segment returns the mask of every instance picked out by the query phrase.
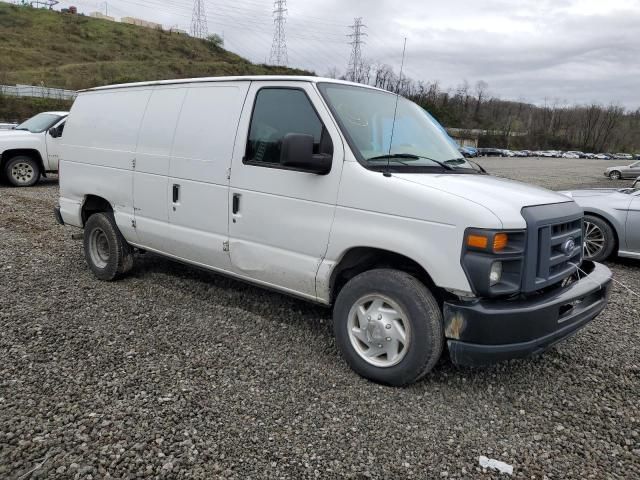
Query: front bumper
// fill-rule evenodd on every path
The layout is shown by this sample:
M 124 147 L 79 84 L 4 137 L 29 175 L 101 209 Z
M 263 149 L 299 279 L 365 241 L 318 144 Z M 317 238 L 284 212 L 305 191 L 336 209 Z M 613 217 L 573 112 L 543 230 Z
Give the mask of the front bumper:
M 605 307 L 608 300 L 612 275 L 610 270 L 603 265 L 585 261 L 581 268 L 589 274 L 565 287 L 560 287 L 532 296 L 507 300 L 476 300 L 468 302 L 444 302 L 444 314 L 445 334 L 453 363 L 462 366 L 482 366 L 513 358 L 522 358 L 538 354 L 571 335 L 595 318 Z

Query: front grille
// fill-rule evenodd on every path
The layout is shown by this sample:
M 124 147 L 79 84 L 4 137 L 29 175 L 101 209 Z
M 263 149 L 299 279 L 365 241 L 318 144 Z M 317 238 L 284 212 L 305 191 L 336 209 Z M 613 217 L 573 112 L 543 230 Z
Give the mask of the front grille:
M 582 211 L 574 202 L 523 208 L 522 213 L 527 223 L 527 243 L 525 267 L 523 278 L 523 292 L 532 292 L 546 287 L 561 281 L 576 271 L 576 265 L 581 265 L 583 240 Z

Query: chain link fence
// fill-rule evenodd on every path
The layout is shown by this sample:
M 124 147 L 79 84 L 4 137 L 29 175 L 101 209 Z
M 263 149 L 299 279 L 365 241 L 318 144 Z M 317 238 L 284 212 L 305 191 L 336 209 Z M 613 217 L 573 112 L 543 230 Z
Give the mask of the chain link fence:
M 17 85 L 0 85 L 0 94 L 8 96 L 26 97 L 49 98 L 60 100 L 74 100 L 78 92 L 71 90 L 60 89 L 41 86 L 36 86 L 19 84 Z

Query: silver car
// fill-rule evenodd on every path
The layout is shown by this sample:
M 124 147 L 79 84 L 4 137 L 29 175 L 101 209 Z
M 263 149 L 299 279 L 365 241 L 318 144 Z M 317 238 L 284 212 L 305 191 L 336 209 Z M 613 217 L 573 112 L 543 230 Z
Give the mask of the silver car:
M 635 178 L 640 176 L 640 160 L 627 166 L 620 166 L 610 167 L 605 170 L 604 175 L 611 179 L 616 180 L 624 178 Z
M 638 177 L 631 188 L 613 189 L 595 189 L 560 192 L 570 197 L 580 206 L 584 209 L 584 259 L 601 262 L 614 254 L 624 257 L 628 257 L 640 259 L 640 177 Z

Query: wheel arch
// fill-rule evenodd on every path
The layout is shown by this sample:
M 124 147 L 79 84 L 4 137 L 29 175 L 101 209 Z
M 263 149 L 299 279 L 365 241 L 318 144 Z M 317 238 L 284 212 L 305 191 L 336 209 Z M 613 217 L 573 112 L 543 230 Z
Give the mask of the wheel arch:
M 588 215 L 596 217 L 605 222 L 610 226 L 613 232 L 614 238 L 614 248 L 613 252 L 617 254 L 619 250 L 620 246 L 620 239 L 617 226 L 616 228 L 617 222 L 612 218 L 608 215 L 601 211 L 598 211 L 594 209 L 584 209 L 584 216 Z
M 43 159 L 40 152 L 36 149 L 32 148 L 23 148 L 21 149 L 10 149 L 3 151 L 0 160 L 0 167 L 4 169 L 8 161 L 13 158 L 17 156 L 27 156 L 33 158 L 37 162 L 40 169 L 40 173 L 45 176 L 46 172 L 44 166 Z
M 87 195 L 84 200 L 81 211 L 82 226 L 86 225 L 86 223 L 90 216 L 96 213 L 107 212 L 112 212 L 114 211 L 111 203 L 102 197 L 95 195 Z
M 389 250 L 373 247 L 359 246 L 348 249 L 342 256 L 331 272 L 329 283 L 330 303 L 333 304 L 340 291 L 348 281 L 358 275 L 367 271 L 379 268 L 391 268 L 406 272 L 420 280 L 433 294 L 439 303 L 443 301 L 444 291 L 437 287 L 428 271 L 416 261 L 405 255 Z

